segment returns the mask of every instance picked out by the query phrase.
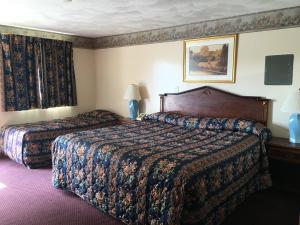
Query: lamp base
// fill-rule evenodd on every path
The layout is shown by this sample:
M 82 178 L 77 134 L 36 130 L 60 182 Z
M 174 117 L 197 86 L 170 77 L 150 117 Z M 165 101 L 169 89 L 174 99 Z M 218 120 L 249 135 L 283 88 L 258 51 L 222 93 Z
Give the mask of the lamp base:
M 129 103 L 129 113 L 130 113 L 129 117 L 131 120 L 135 120 L 137 118 L 138 110 L 138 104 L 137 100 L 130 100 Z
M 300 143 L 300 115 L 295 113 L 291 115 L 289 119 L 289 131 L 290 137 L 289 139 L 291 143 Z

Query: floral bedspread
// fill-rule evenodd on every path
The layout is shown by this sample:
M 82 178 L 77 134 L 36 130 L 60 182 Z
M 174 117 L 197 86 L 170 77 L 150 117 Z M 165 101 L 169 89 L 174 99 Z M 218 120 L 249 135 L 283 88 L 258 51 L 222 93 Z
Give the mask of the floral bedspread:
M 115 125 L 119 123 L 116 115 L 110 112 L 101 110 L 97 110 L 86 113 L 73 117 L 48 121 L 43 121 L 39 122 L 2 127 L 0 131 L 0 147 L 4 154 L 5 154 L 15 161 L 29 168 L 37 168 L 51 165 L 51 145 L 55 138 L 61 135 L 82 130 L 94 129 L 111 125 Z
M 162 224 L 166 225 L 189 224 L 220 224 L 228 214 L 250 194 L 270 186 L 271 182 L 264 143 L 267 139 L 270 133 L 264 126 L 253 122 L 234 119 L 183 118 L 178 115 L 157 114 L 149 116 L 146 121 L 129 124 L 73 133 L 58 137 L 54 142 L 52 147 L 53 155 L 53 185 L 57 188 L 72 191 L 99 209 L 122 221 L 126 224 Z M 253 127 L 246 128 L 245 123 Z M 218 121 L 225 126 L 221 128 Z M 204 127 L 198 127 L 201 122 Z

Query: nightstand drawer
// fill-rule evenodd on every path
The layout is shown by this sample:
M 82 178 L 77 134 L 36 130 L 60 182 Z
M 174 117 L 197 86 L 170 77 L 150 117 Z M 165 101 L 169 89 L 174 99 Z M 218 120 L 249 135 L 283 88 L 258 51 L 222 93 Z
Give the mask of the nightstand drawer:
M 273 159 L 282 160 L 296 163 L 300 163 L 300 151 L 299 153 L 292 151 L 284 150 L 281 148 L 272 146 L 274 147 L 270 148 L 269 157 Z

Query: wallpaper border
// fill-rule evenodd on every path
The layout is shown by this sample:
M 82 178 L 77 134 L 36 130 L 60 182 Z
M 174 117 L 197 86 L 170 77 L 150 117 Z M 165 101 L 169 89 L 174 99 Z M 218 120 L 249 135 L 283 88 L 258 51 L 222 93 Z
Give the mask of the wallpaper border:
M 7 33 L 20 35 L 24 35 L 37 37 L 51 39 L 69 41 L 73 43 L 73 46 L 79 48 L 94 49 L 94 39 L 92 38 L 83 37 L 70 35 L 51 32 L 39 30 L 23 28 L 10 26 L 2 25 L 0 25 L 0 33 Z
M 9 33 L 23 35 L 33 36 L 45 38 L 70 41 L 73 42 L 73 46 L 78 48 L 95 49 L 112 48 L 137 45 L 166 42 L 203 37 L 241 33 L 254 32 L 287 28 L 296 27 L 300 27 L 300 6 L 296 7 L 269 11 L 252 14 L 244 15 L 221 19 L 183 25 L 165 28 L 144 31 L 132 33 L 94 38 L 83 37 L 39 30 L 0 25 L 0 33 Z
M 295 27 L 300 26 L 300 6 L 298 7 L 289 8 L 244 15 L 221 19 L 183 25 L 166 28 L 145 31 L 126 34 L 102 37 L 96 38 L 94 45 L 95 49 L 102 48 L 109 48 L 136 45 L 165 42 L 176 41 L 185 39 L 189 39 L 208 36 L 223 35 L 239 33 L 253 32 L 277 29 Z

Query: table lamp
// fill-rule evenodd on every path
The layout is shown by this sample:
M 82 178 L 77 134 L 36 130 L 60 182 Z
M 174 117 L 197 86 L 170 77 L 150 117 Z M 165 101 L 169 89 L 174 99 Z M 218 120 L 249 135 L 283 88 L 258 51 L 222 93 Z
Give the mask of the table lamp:
M 138 110 L 138 102 L 141 98 L 139 91 L 138 86 L 134 84 L 129 84 L 127 88 L 124 97 L 124 99 L 129 100 L 129 117 L 131 120 L 135 120 L 137 118 Z
M 289 133 L 290 137 L 289 139 L 291 143 L 300 143 L 300 96 L 300 91 L 298 90 L 290 93 L 286 99 L 282 107 L 281 106 L 281 111 L 286 112 L 293 113 L 290 115 L 289 122 Z

